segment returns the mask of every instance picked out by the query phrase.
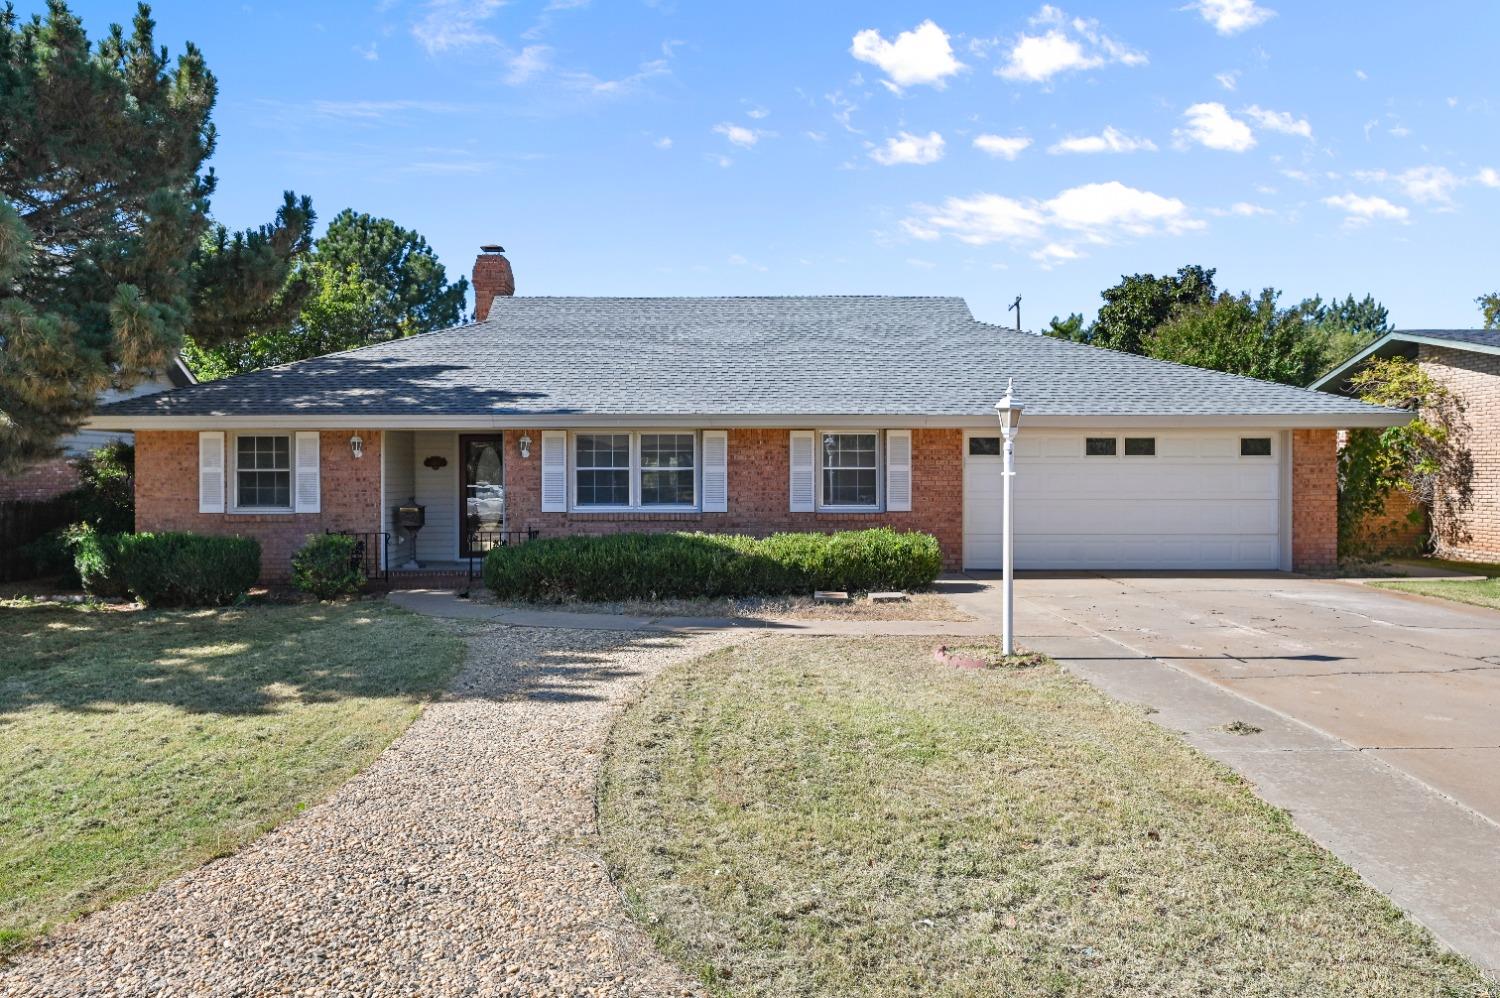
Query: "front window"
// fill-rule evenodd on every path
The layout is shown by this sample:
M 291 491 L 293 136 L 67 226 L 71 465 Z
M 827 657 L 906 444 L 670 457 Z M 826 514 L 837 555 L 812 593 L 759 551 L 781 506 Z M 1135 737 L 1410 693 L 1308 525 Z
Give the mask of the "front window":
M 575 456 L 576 504 L 581 507 L 628 507 L 630 503 L 630 434 L 577 434 Z
M 695 501 L 695 436 L 690 433 L 657 434 L 647 433 L 640 436 L 641 491 L 640 500 L 642 506 L 692 506 Z
M 236 438 L 236 505 L 240 508 L 263 509 L 291 509 L 291 454 L 290 437 L 283 435 L 268 436 L 240 436 Z
M 878 435 L 873 433 L 824 433 L 822 437 L 823 451 L 822 483 L 823 487 L 823 505 L 835 507 L 875 507 L 878 503 Z

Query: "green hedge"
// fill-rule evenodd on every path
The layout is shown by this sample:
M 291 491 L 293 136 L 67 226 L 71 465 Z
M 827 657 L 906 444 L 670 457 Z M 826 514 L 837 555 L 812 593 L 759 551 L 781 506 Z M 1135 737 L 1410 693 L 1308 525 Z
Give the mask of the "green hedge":
M 485 559 L 484 584 L 501 598 L 536 600 L 600 600 L 715 597 L 807 593 L 817 589 L 864 591 L 885 589 L 914 590 L 929 587 L 941 570 L 941 552 L 932 535 L 883 528 L 830 534 L 788 533 L 762 538 L 694 533 L 638 533 L 552 538 L 493 549 Z
M 127 590 L 149 606 L 215 606 L 232 604 L 242 598 L 259 578 L 261 551 L 259 541 L 249 538 L 199 535 L 185 533 L 117 535 L 119 547 L 119 571 Z
M 127 535 L 102 533 L 89 523 L 77 523 L 64 530 L 64 543 L 71 556 L 74 570 L 83 589 L 91 595 L 98 597 L 124 597 L 128 592 L 120 565 L 121 539 Z
M 292 558 L 293 584 L 296 588 L 324 600 L 359 592 L 364 586 L 365 578 L 357 551 L 358 539 L 350 535 L 332 534 L 309 535 L 306 543 Z

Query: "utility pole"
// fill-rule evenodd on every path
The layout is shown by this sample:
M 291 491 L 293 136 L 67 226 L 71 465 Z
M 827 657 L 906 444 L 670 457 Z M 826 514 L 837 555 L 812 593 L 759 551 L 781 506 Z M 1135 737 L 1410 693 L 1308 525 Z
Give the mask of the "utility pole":
M 1015 328 L 1017 332 L 1021 332 L 1021 311 L 1020 309 L 1022 297 L 1018 295 L 1008 310 L 1016 312 Z

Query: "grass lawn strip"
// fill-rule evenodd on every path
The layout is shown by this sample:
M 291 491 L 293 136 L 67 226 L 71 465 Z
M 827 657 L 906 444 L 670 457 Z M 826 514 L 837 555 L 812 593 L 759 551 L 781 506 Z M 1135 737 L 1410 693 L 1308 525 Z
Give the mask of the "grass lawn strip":
M 373 760 L 416 716 L 422 703 L 445 687 L 463 658 L 463 640 L 447 626 L 375 602 L 176 612 L 121 612 L 81 606 L 0 604 L 0 954 L 12 950 L 57 923 L 143 890 L 207 860 L 225 855 L 323 797 Z
M 1411 593 L 1496 609 L 1500 609 L 1500 578 L 1490 578 L 1482 580 L 1410 580 L 1368 583 L 1373 587 Z
M 1029 668 L 964 671 L 936 667 L 923 640 L 796 638 L 753 640 L 664 673 L 614 730 L 599 793 L 600 823 L 607 862 L 637 916 L 662 948 L 719 995 L 1238 995 L 1478 996 L 1496 994 L 1472 965 L 1438 946 L 1346 866 L 1297 831 L 1286 814 L 1258 800 L 1244 781 L 1152 723 L 1045 661 Z

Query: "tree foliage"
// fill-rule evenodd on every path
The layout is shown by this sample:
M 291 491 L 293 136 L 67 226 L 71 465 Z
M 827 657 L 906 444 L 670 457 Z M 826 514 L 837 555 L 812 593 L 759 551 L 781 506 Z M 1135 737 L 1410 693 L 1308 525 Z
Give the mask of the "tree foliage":
M 292 279 L 310 288 L 299 313 L 283 327 L 244 340 L 206 348 L 193 342 L 185 355 L 199 380 L 210 380 L 454 325 L 461 321 L 469 282 L 461 277 L 450 285 L 444 268 L 421 235 L 386 219 L 344 210 L 337 215 Z
M 117 24 L 94 46 L 64 0 L 49 0 L 47 14 L 22 22 L 10 6 L 0 13 L 0 473 L 53 454 L 59 437 L 80 427 L 104 387 L 128 387 L 167 363 L 190 326 L 202 342 L 215 345 L 281 323 L 301 304 L 288 280 L 293 258 L 310 245 L 311 203 L 288 193 L 273 223 L 232 235 L 208 216 L 216 177 L 203 169 L 217 138 L 210 119 L 217 83 L 191 42 L 173 65 L 156 43 L 148 7 L 140 5 L 129 35 Z
M 1417 415 L 1407 424 L 1382 430 L 1362 429 L 1349 431 L 1339 454 L 1339 532 L 1342 554 L 1359 554 L 1373 540 L 1362 526 L 1369 517 L 1383 511 L 1388 496 L 1399 491 L 1421 507 L 1434 510 L 1434 530 L 1448 532 L 1434 538 L 1451 544 L 1463 542 L 1461 514 L 1471 508 L 1473 464 L 1467 447 L 1468 427 L 1461 399 L 1410 360 L 1399 358 L 1373 359 L 1350 378 L 1353 392 L 1366 402 L 1410 410 Z
M 1155 358 L 1293 385 L 1305 385 L 1319 373 L 1322 357 L 1318 341 L 1309 336 L 1306 315 L 1301 306 L 1290 309 L 1278 308 L 1278 292 L 1268 287 L 1257 296 L 1223 294 L 1211 303 L 1189 306 L 1147 334 L 1142 351 Z
M 1479 296 L 1475 301 L 1480 307 L 1484 322 L 1484 329 L 1500 329 L 1500 292 L 1492 292 Z
M 1089 342 L 1090 334 L 1090 327 L 1086 325 L 1082 313 L 1070 313 L 1065 320 L 1055 316 L 1050 321 L 1048 328 L 1042 331 L 1045 336 L 1079 342 Z
M 1383 335 L 1392 330 L 1387 309 L 1368 294 L 1360 301 L 1351 294 L 1342 300 L 1334 299 L 1326 303 L 1320 296 L 1304 300 L 1300 307 L 1304 314 L 1309 336 L 1316 341 L 1321 357 L 1316 374 L 1323 374 L 1349 359 Z
M 1104 302 L 1086 340 L 1096 346 L 1132 353 L 1141 353 L 1147 337 L 1160 326 L 1192 307 L 1210 305 L 1215 299 L 1214 270 L 1195 265 L 1181 267 L 1174 275 L 1137 274 L 1124 277 L 1119 283 L 1100 293 Z

